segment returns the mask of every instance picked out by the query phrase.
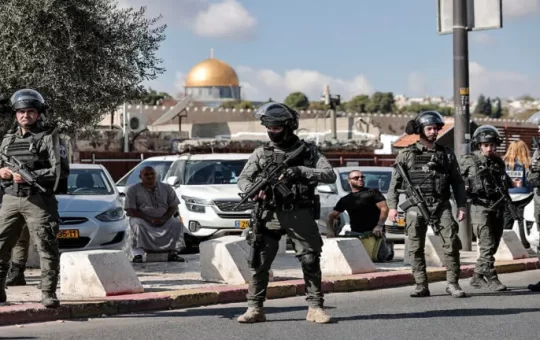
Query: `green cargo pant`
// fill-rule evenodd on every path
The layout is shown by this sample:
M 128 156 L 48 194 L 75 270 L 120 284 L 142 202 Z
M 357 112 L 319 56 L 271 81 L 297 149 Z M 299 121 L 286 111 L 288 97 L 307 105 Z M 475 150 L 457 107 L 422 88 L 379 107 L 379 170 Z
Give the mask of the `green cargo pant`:
M 298 209 L 291 211 L 284 211 L 268 212 L 264 217 L 267 227 L 271 229 L 276 226 L 278 221 L 280 226 L 287 234 L 293 243 L 295 248 L 296 256 L 300 261 L 304 277 L 307 295 L 306 300 L 311 307 L 323 307 L 324 300 L 322 290 L 322 277 L 320 265 L 320 255 L 322 251 L 322 240 L 311 210 L 307 209 Z M 265 234 L 261 254 L 261 265 L 255 270 L 251 270 L 252 277 L 249 283 L 247 298 L 249 307 L 262 307 L 266 297 L 266 293 L 269 280 L 269 271 L 278 251 L 280 238 L 279 234 L 273 235 Z
M 428 281 L 425 256 L 425 244 L 427 229 L 427 225 L 423 217 L 418 211 L 416 207 L 412 207 L 406 211 L 406 233 L 409 243 L 409 254 L 412 271 L 416 284 L 427 285 Z M 445 241 L 443 245 L 444 257 L 444 263 L 447 269 L 447 281 L 450 283 L 457 283 L 460 275 L 460 255 L 459 251 L 463 248 L 458 235 L 459 227 L 456 221 L 452 215 L 452 210 L 449 202 L 445 202 L 439 207 L 437 215 L 441 229 L 441 234 Z
M 476 273 L 489 277 L 496 277 L 496 272 L 494 263 L 495 261 L 494 255 L 497 251 L 503 234 L 504 226 L 504 220 L 503 218 L 504 210 L 500 209 L 495 211 L 489 211 L 487 207 L 482 205 L 471 204 L 471 220 L 473 228 L 473 231 L 477 239 L 477 243 L 479 250 L 479 256 L 476 263 L 475 270 Z
M 8 194 L 4 194 L 3 201 L 0 211 L 0 277 L 6 277 L 9 269 L 12 250 L 20 236 L 25 223 L 28 227 L 29 231 L 32 235 L 40 256 L 40 260 L 42 275 L 42 291 L 55 292 L 58 281 L 59 265 L 59 249 L 57 237 L 59 228 L 58 224 L 57 213 L 51 211 L 51 207 L 56 205 L 56 200 L 54 196 L 47 196 L 39 194 L 32 195 L 28 197 L 19 197 Z
M 30 233 L 28 228 L 26 224 L 22 228 L 20 236 L 15 246 L 12 251 L 12 262 L 22 265 L 26 265 L 28 258 L 30 243 Z M 51 213 L 59 219 L 58 210 L 58 205 L 56 199 L 45 200 L 49 208 Z

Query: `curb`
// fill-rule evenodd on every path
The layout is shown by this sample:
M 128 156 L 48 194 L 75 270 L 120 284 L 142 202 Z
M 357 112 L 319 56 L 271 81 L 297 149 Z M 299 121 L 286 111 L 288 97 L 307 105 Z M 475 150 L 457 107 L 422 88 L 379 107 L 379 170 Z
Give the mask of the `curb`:
M 220 286 L 152 293 L 146 293 L 108 297 L 99 300 L 71 301 L 66 301 L 57 309 L 48 309 L 37 303 L 0 306 L 0 326 L 29 323 L 107 316 L 140 312 L 189 308 L 203 306 L 246 301 L 247 284 L 234 286 Z M 323 292 L 327 293 L 350 292 L 405 286 L 414 284 L 414 280 L 410 270 L 402 270 L 330 277 L 323 279 Z M 277 299 L 305 295 L 305 284 L 303 280 L 286 280 L 288 281 L 271 282 L 268 287 L 267 294 L 267 299 Z M 529 258 L 511 261 L 502 261 L 495 263 L 498 274 L 540 269 L 540 263 L 538 258 Z M 428 268 L 428 282 L 446 281 L 446 268 Z M 461 278 L 471 277 L 474 269 L 474 265 L 463 265 L 461 269 Z

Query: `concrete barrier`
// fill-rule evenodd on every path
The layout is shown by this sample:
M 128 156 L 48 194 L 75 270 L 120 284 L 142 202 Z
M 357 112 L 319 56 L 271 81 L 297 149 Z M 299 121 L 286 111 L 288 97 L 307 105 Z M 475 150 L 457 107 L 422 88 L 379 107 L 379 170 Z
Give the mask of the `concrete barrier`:
M 511 260 L 524 259 L 530 257 L 526 249 L 521 242 L 521 241 L 515 231 L 511 230 L 504 230 L 499 247 L 497 251 L 494 255 L 496 261 L 507 260 Z
M 426 235 L 425 250 L 424 248 L 426 263 L 426 267 L 445 267 L 444 260 L 444 255 L 443 246 L 441 238 L 433 233 L 428 231 Z M 405 239 L 404 254 L 404 259 L 403 263 L 410 266 L 409 245 L 409 239 L 407 236 Z
M 92 250 L 90 251 L 83 251 L 63 253 L 60 258 L 60 292 L 63 296 L 81 298 L 94 298 L 126 294 L 143 293 L 144 289 L 136 274 L 129 260 L 123 251 L 111 250 Z
M 323 248 L 321 256 L 321 270 L 323 276 L 336 276 L 357 274 L 375 272 L 376 268 L 364 247 L 361 241 L 357 238 L 331 238 L 329 239 L 324 239 Z
M 244 284 L 250 281 L 251 273 L 248 263 L 248 259 L 250 247 L 244 237 L 240 236 L 225 236 L 219 238 L 201 242 L 199 246 L 200 266 L 201 278 L 206 281 L 215 282 L 221 282 L 229 284 Z M 272 270 L 269 275 L 273 277 Z

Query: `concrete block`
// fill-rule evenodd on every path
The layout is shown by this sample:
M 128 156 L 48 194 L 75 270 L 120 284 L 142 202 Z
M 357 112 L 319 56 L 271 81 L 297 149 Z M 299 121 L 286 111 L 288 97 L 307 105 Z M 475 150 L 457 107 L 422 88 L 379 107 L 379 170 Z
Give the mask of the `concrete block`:
M 206 281 L 217 282 L 223 282 L 229 284 L 243 284 L 248 283 L 251 277 L 251 272 L 248 262 L 250 247 L 244 237 L 240 236 L 225 236 L 219 238 L 201 242 L 199 246 L 199 250 L 201 278 Z M 269 277 L 273 277 L 272 270 Z
M 362 243 L 358 238 L 332 238 L 328 239 L 324 239 L 323 248 L 321 256 L 321 268 L 323 276 L 336 276 L 375 272 L 376 268 L 369 256 Z
M 528 258 L 529 255 L 526 249 L 522 244 L 520 239 L 514 230 L 504 230 L 499 247 L 497 251 L 494 255 L 496 261 L 507 260 L 512 260 Z
M 123 251 L 113 250 L 91 250 L 89 251 L 67 252 L 62 254 L 60 258 L 60 293 L 65 296 L 81 298 L 92 298 L 128 294 L 143 293 L 144 289 L 135 272 L 127 256 Z
M 433 233 L 428 232 L 426 235 L 425 249 L 426 267 L 445 267 L 444 262 L 444 255 L 441 238 Z M 404 259 L 403 263 L 410 266 L 409 245 L 409 239 L 407 236 L 405 239 L 404 254 Z
M 530 234 L 527 234 L 527 232 L 525 232 L 526 238 L 530 245 L 530 251 L 533 253 L 538 253 L 539 248 L 540 244 L 540 234 L 537 227 L 536 222 L 532 224 L 532 229 L 530 230 Z M 513 229 L 512 229 L 520 239 L 519 226 L 518 220 L 514 222 Z
M 285 254 L 287 249 L 287 235 L 283 235 L 280 240 L 279 243 L 278 255 L 279 254 Z

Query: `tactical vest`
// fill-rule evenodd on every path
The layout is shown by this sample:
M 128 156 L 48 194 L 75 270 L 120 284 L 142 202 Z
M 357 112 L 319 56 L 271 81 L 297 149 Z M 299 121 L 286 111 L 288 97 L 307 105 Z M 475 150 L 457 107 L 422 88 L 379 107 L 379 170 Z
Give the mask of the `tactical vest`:
M 260 164 L 262 168 L 269 160 L 278 163 L 282 163 L 288 156 L 291 153 L 299 147 L 300 143 L 304 143 L 306 147 L 304 152 L 289 162 L 289 167 L 304 166 L 312 168 L 316 167 L 315 160 L 316 152 L 316 148 L 315 144 L 306 142 L 302 140 L 292 146 L 289 150 L 285 151 L 272 145 L 273 144 L 267 143 L 263 148 L 263 158 Z M 295 196 L 294 201 L 304 201 L 313 200 L 315 194 L 316 182 L 312 182 L 304 178 L 296 179 L 294 183 L 289 183 L 288 186 Z
M 482 198 L 491 199 L 498 198 L 497 188 L 502 186 L 503 188 L 504 186 L 503 180 L 505 179 L 506 171 L 504 167 L 500 163 L 495 160 L 488 158 L 486 158 L 485 162 L 482 162 L 479 156 L 473 153 L 472 156 L 475 162 L 476 172 L 480 174 L 477 175 L 475 180 L 480 182 L 480 188 L 477 189 L 477 195 Z M 486 172 L 479 173 L 482 168 L 487 167 Z
M 408 174 L 412 185 L 419 186 L 420 190 L 426 197 L 430 197 L 436 199 L 446 199 L 449 194 L 449 163 L 447 159 L 447 155 L 441 147 L 437 146 L 435 151 L 421 151 L 413 145 L 412 149 L 413 157 L 411 161 L 408 165 Z

